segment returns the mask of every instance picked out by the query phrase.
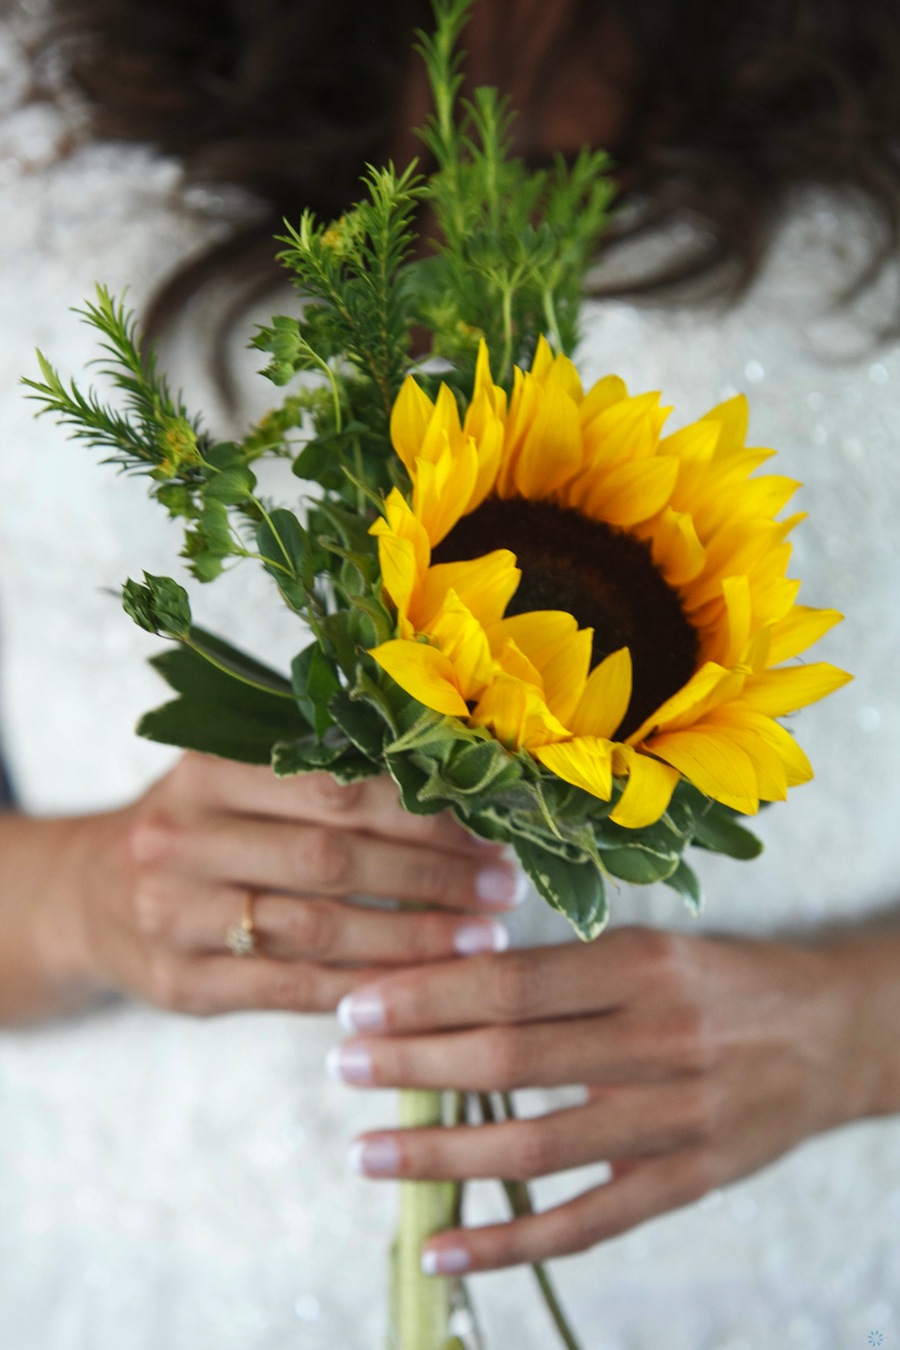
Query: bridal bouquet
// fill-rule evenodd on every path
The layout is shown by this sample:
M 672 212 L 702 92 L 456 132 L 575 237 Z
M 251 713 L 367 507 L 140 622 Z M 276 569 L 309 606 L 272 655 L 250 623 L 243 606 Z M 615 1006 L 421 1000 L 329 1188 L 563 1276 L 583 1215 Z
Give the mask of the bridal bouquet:
M 109 460 L 148 479 L 150 494 L 185 527 L 183 555 L 199 583 L 248 558 L 263 567 L 311 637 L 286 677 L 193 624 L 187 592 L 175 580 L 151 574 L 124 584 L 124 607 L 137 624 L 176 643 L 152 662 L 178 696 L 140 721 L 139 733 L 158 741 L 258 764 L 282 776 L 324 770 L 343 782 L 387 772 L 409 812 L 449 812 L 477 836 L 511 845 L 540 895 L 569 919 L 581 939 L 594 939 L 606 923 L 608 882 L 666 883 L 696 909 L 701 890 L 685 855 L 689 845 L 751 859 L 760 845 L 739 820 L 812 777 L 806 755 L 778 718 L 833 691 L 849 677 L 827 664 L 792 662 L 841 616 L 796 604 L 799 583 L 787 577 L 790 532 L 802 517 L 777 518 L 799 484 L 781 475 L 755 473 L 773 452 L 746 446 L 747 402 L 739 396 L 669 435 L 659 393 L 632 394 L 615 374 L 585 389 L 573 360 L 583 279 L 605 224 L 611 191 L 604 154 L 592 150 L 535 173 L 508 152 L 508 113 L 492 88 L 461 102 L 458 41 L 470 0 L 435 0 L 436 33 L 420 40 L 436 108 L 422 135 L 435 170 L 368 168 L 360 201 L 337 221 L 288 224 L 280 256 L 301 294 L 296 313 L 276 318 L 252 340 L 269 361 L 263 373 L 288 395 L 239 441 L 217 442 L 171 391 L 123 306 L 101 288 L 82 314 L 102 335 L 105 373 L 122 394 L 120 409 L 60 378 L 43 356 L 33 396 Z M 408 1350 L 451 1345 L 447 1286 L 419 1273 L 421 1240 L 450 1223 L 459 1195 L 438 1183 L 406 1183 L 394 1284 L 394 1344 Z M 253 466 L 266 456 L 288 457 L 310 495 L 279 505 L 259 496 Z M 440 1093 L 407 1093 L 402 1114 L 407 1123 L 441 1123 L 446 1106 Z M 414 256 L 415 219 L 427 210 L 436 234 L 426 256 Z

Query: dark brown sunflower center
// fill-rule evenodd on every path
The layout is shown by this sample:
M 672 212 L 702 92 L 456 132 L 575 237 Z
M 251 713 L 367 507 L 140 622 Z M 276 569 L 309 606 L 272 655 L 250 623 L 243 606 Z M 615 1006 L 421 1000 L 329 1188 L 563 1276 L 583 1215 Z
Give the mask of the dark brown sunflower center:
M 435 563 L 467 560 L 501 547 L 516 553 L 523 580 L 507 609 L 507 615 L 548 609 L 569 611 L 581 627 L 593 627 L 592 667 L 623 646 L 630 648 L 633 665 L 633 691 L 628 711 L 617 733 L 622 738 L 630 734 L 666 699 L 676 692 L 694 673 L 698 652 L 697 635 L 685 616 L 678 597 L 653 566 L 649 545 L 615 528 L 545 502 L 491 499 L 461 520 L 432 554 Z

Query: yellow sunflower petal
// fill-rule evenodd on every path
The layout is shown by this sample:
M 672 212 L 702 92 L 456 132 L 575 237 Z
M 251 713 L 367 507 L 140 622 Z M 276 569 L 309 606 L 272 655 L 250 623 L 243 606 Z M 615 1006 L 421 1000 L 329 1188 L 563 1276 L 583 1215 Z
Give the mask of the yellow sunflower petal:
M 384 589 L 397 609 L 401 634 L 405 637 L 411 636 L 417 618 L 416 613 L 420 582 L 413 544 L 407 539 L 400 538 L 386 530 L 378 539 L 379 562 Z
M 391 532 L 401 538 L 408 539 L 413 545 L 417 566 L 422 574 L 426 569 L 430 561 L 430 546 L 426 530 L 398 488 L 393 488 L 385 502 L 385 518 L 376 519 L 368 532 L 376 537 Z
M 583 427 L 587 426 L 596 417 L 608 408 L 628 397 L 626 384 L 619 376 L 611 375 L 598 380 L 587 393 L 580 405 L 580 415 Z
M 706 413 L 702 420 L 720 423 L 719 447 L 724 451 L 737 450 L 744 447 L 749 421 L 749 405 L 745 395 L 739 394 L 717 405 Z
M 521 496 L 533 500 L 549 498 L 582 468 L 583 452 L 577 404 L 561 385 L 553 383 L 544 390 L 538 402 L 537 414 L 524 437 L 515 468 L 514 486 Z
M 568 725 L 575 712 L 589 674 L 594 634 L 592 629 L 579 629 L 570 640 L 565 649 L 558 651 L 552 658 L 535 662 L 542 674 L 545 695 L 548 705 L 557 717 Z
M 412 477 L 414 475 L 416 458 L 421 455 L 423 442 L 434 411 L 434 405 L 410 374 L 405 380 L 391 411 L 390 431 L 392 444 Z
M 506 642 L 512 640 L 539 672 L 548 705 L 559 719 L 567 724 L 574 712 L 583 691 L 590 667 L 593 630 L 579 630 L 573 616 L 563 611 L 532 611 L 507 618 L 489 630 L 489 637 L 495 654 L 502 649 Z
M 691 729 L 655 736 L 652 742 L 652 751 L 679 771 L 702 792 L 716 800 L 746 814 L 755 814 L 759 804 L 758 780 L 753 764 L 749 756 L 726 731 L 701 725 Z
M 795 606 L 777 624 L 773 624 L 770 630 L 771 643 L 768 660 L 769 665 L 776 666 L 799 654 L 815 642 L 843 619 L 843 615 L 833 609 L 819 609 L 803 606 Z
M 503 672 L 525 682 L 530 683 L 543 692 L 543 680 L 539 671 L 525 655 L 512 639 L 508 639 L 499 652 L 495 653 L 495 660 Z
M 476 449 L 478 468 L 475 485 L 466 508 L 466 512 L 476 509 L 494 487 L 501 461 L 505 432 L 504 423 L 496 413 L 486 393 L 479 393 L 467 410 L 463 431 L 472 439 Z
M 613 822 L 625 828 L 638 829 L 655 823 L 666 811 L 680 776 L 677 769 L 639 752 L 627 745 L 615 745 L 614 750 L 614 768 L 617 775 L 628 774 L 626 786 L 610 817 Z
M 591 672 L 571 721 L 572 730 L 576 735 L 611 738 L 621 723 L 627 710 L 632 695 L 632 661 L 629 649 L 624 647 L 610 655 Z
M 449 443 L 451 450 L 456 452 L 462 440 L 462 431 L 456 397 L 447 384 L 441 383 L 433 413 L 430 420 L 417 457 L 431 463 L 437 463 L 444 453 L 445 443 Z
M 479 347 L 476 365 L 472 402 L 475 403 L 482 396 L 486 397 L 495 414 L 503 420 L 506 410 L 506 392 L 493 382 L 490 366 L 490 358 L 487 344 L 483 338 L 479 341 Z
M 478 476 L 478 460 L 474 442 L 467 437 L 454 449 L 446 433 L 442 433 L 444 446 L 436 460 L 417 459 L 414 483 L 413 506 L 416 516 L 422 521 L 432 545 L 436 547 L 468 509 Z
M 440 609 L 428 626 L 427 632 L 451 663 L 455 673 L 455 681 L 465 701 L 477 699 L 492 676 L 493 662 L 487 638 L 483 628 L 453 590 L 448 590 Z
M 498 623 L 520 582 L 522 572 L 516 565 L 516 557 L 510 550 L 498 549 L 474 559 L 433 565 L 429 569 L 422 582 L 421 602 L 422 626 L 440 609 L 448 590 L 453 589 L 480 624 L 486 628 Z
M 731 668 L 737 665 L 749 641 L 753 616 L 751 592 L 749 578 L 745 574 L 724 578 L 722 585 L 722 591 L 726 609 L 726 619 L 721 636 L 723 640 L 721 654 L 717 657 L 719 664 Z
M 550 711 L 540 690 L 530 683 L 501 673 L 485 691 L 471 716 L 472 721 L 489 729 L 498 741 L 510 748 L 534 750 L 538 747 L 569 736 L 569 732 Z
M 534 754 L 543 764 L 560 778 L 605 801 L 609 800 L 612 789 L 612 747 L 609 741 L 596 737 L 587 736 L 536 748 Z
M 838 689 L 852 679 L 851 675 L 828 663 L 821 662 L 808 665 L 764 671 L 748 678 L 740 698 L 740 704 L 773 717 L 781 716 L 817 701 Z
M 507 640 L 513 640 L 528 659 L 540 668 L 540 663 L 550 660 L 560 651 L 567 650 L 578 629 L 577 622 L 572 615 L 564 611 L 531 611 L 504 618 L 491 629 L 489 634 L 494 651 L 498 651 Z
M 534 379 L 543 384 L 549 377 L 552 371 L 554 362 L 554 355 L 545 337 L 540 334 L 535 350 L 530 373 Z
M 369 655 L 408 693 L 429 708 L 447 715 L 468 716 L 468 708 L 457 685 L 456 676 L 452 663 L 444 653 L 426 643 L 398 639 L 389 641 L 369 650 Z
M 736 697 L 741 692 L 746 677 L 742 673 L 731 671 L 713 662 L 707 662 L 696 671 L 684 686 L 655 710 L 628 739 L 628 744 L 637 745 L 657 727 L 663 730 L 676 730 L 690 725 L 701 718 L 706 711 L 729 699 Z
M 496 483 L 496 491 L 502 499 L 516 494 L 515 472 L 519 454 L 525 438 L 537 414 L 540 387 L 534 378 L 523 373 L 519 367 L 515 367 L 512 394 L 506 419 L 506 432 L 502 459 Z
M 738 726 L 753 731 L 778 754 L 785 771 L 787 786 L 792 787 L 805 783 L 813 778 L 813 770 L 806 755 L 790 732 L 770 717 L 738 705 L 731 704 L 723 707 L 710 715 L 710 720 L 724 727 Z
M 668 584 L 673 587 L 680 587 L 695 579 L 703 569 L 706 559 L 706 551 L 699 538 L 693 519 L 689 513 L 675 510 L 670 506 L 664 508 L 660 515 L 637 526 L 633 533 L 649 543 L 654 563 Z
M 565 494 L 569 503 L 591 518 L 626 528 L 639 524 L 660 512 L 668 503 L 677 480 L 678 464 L 672 457 L 655 457 L 621 465 L 606 473 L 586 475 Z
M 650 393 L 615 401 L 583 426 L 585 450 L 591 474 L 613 468 L 620 464 L 654 456 L 659 443 L 659 433 L 670 409 L 659 407 L 659 392 Z

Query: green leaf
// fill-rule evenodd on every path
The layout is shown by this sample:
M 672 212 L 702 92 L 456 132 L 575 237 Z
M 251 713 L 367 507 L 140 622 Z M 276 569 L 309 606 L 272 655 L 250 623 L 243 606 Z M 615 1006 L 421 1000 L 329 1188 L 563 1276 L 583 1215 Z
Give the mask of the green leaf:
M 151 664 L 181 697 L 143 716 L 138 725 L 138 734 L 158 742 L 249 763 L 269 764 L 273 745 L 283 737 L 302 734 L 308 727 L 292 700 L 238 682 L 233 676 L 211 665 L 203 656 L 188 647 L 180 646 L 151 658 Z M 242 654 L 236 654 L 230 659 L 259 678 L 279 678 Z M 214 648 L 220 641 L 204 634 L 207 645 Z M 222 643 L 220 655 L 234 651 Z
M 149 632 L 168 637 L 183 638 L 188 636 L 191 623 L 190 603 L 185 589 L 172 579 L 153 575 L 144 572 L 146 586 L 128 579 L 122 590 L 123 608 L 137 625 Z
M 353 698 L 341 686 L 331 698 L 328 705 L 329 710 L 336 723 L 359 750 L 373 760 L 381 761 L 387 730 L 384 720 L 370 704 L 358 698 Z
M 216 578 L 222 571 L 223 560 L 234 552 L 234 540 L 228 519 L 227 508 L 219 501 L 205 499 L 194 529 L 186 531 L 182 556 L 188 558 L 191 571 L 200 582 L 208 582 Z
M 650 884 L 670 877 L 679 866 L 679 856 L 670 852 L 664 854 L 636 844 L 627 847 L 603 850 L 601 855 L 604 868 L 611 875 L 621 880 L 638 885 Z
M 331 699 L 341 688 L 334 664 L 325 654 L 317 642 L 311 644 L 295 657 L 292 663 L 292 685 L 298 704 L 313 727 L 318 737 L 322 739 L 333 721 L 329 706 Z
M 602 876 L 594 863 L 587 861 L 571 861 L 541 848 L 530 841 L 516 837 L 513 842 L 521 864 L 545 900 L 566 917 L 583 940 L 590 940 L 601 932 L 607 920 L 607 906 Z
M 325 771 L 340 782 L 349 782 L 378 775 L 382 771 L 380 766 L 358 752 L 336 728 L 332 726 L 323 741 L 309 735 L 287 742 L 280 742 L 274 746 L 271 759 L 272 767 L 277 776 L 293 776 L 305 773 Z
M 444 772 L 445 779 L 457 794 L 474 795 L 491 790 L 495 792 L 514 785 L 522 777 L 522 768 L 513 757 L 509 755 L 497 741 L 491 739 L 474 743 L 466 742 L 452 747 Z
M 696 819 L 694 842 L 705 849 L 723 854 L 739 860 L 752 860 L 763 852 L 763 844 L 754 834 L 739 824 L 719 805 L 714 803 L 706 813 Z
M 211 478 L 204 490 L 204 496 L 207 501 L 211 499 L 223 504 L 235 506 L 242 505 L 254 492 L 256 485 L 255 475 L 247 468 L 242 466 L 228 469 L 218 473 Z
M 233 681 L 237 681 L 249 686 L 262 686 L 262 692 L 275 694 L 281 702 L 294 700 L 290 682 L 283 676 L 218 636 L 196 626 L 192 626 L 189 635 L 190 644 L 208 662 L 224 668 L 222 673 Z M 248 691 L 242 695 L 245 699 L 250 696 Z
M 258 525 L 256 534 L 258 551 L 265 560 L 265 568 L 276 581 L 282 593 L 295 610 L 302 611 L 307 604 L 306 583 L 312 579 L 307 574 L 310 553 L 307 534 L 296 515 L 285 508 L 276 508 Z
M 682 859 L 674 872 L 668 877 L 664 879 L 666 884 L 676 891 L 686 902 L 693 913 L 698 914 L 702 908 L 703 898 L 699 880 L 691 867 Z
M 424 800 L 418 795 L 427 786 L 428 776 L 412 760 L 409 756 L 390 756 L 386 761 L 388 770 L 399 790 L 400 800 L 404 809 L 413 814 L 430 815 L 438 813 L 445 808 L 446 804 L 438 799 Z

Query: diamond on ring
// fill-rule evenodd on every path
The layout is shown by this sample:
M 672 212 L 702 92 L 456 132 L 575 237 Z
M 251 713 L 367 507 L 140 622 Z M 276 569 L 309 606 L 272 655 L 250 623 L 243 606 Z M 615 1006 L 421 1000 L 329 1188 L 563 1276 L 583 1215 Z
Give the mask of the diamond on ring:
M 243 923 L 230 926 L 226 933 L 226 945 L 232 954 L 239 957 L 252 955 L 256 947 L 256 939 L 252 928 Z
M 256 937 L 253 916 L 253 908 L 257 893 L 248 890 L 245 899 L 243 915 L 239 923 L 230 925 L 226 930 L 225 941 L 227 947 L 232 954 L 237 957 L 244 957 L 254 954 L 256 950 Z

